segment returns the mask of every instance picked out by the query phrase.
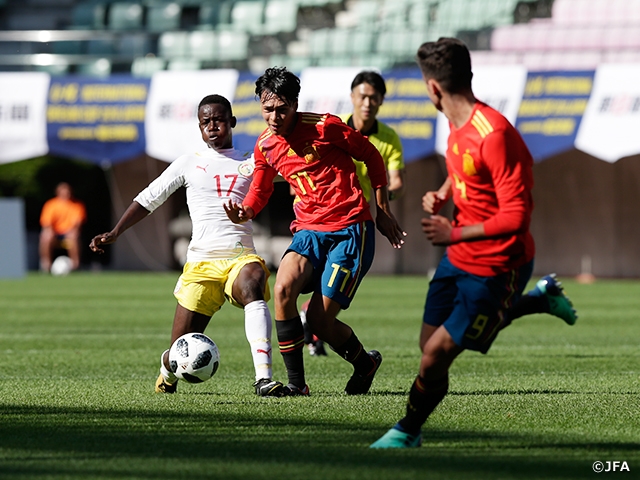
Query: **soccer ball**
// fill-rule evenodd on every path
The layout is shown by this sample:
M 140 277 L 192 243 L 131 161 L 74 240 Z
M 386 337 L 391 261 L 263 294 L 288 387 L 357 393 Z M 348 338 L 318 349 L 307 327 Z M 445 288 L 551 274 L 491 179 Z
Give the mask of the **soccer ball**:
M 57 276 L 62 276 L 67 275 L 71 272 L 72 268 L 72 260 L 67 256 L 58 256 L 52 263 L 50 271 L 52 275 Z
M 171 371 L 179 378 L 191 383 L 201 383 L 211 378 L 216 372 L 219 366 L 220 357 L 218 348 L 214 341 L 204 334 L 198 333 L 188 333 L 178 338 L 172 345 L 169 352 L 169 362 Z

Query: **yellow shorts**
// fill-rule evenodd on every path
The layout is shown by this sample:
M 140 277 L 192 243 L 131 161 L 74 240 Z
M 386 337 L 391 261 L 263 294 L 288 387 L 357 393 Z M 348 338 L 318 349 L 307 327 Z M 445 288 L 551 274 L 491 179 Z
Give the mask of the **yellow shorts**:
M 241 308 L 243 307 L 233 298 L 232 291 L 233 284 L 243 267 L 250 263 L 259 263 L 265 272 L 267 280 L 270 274 L 262 258 L 254 254 L 248 254 L 235 259 L 186 263 L 174 289 L 174 295 L 180 305 L 189 310 L 206 315 L 211 316 L 221 308 L 226 299 L 234 306 Z M 270 297 L 269 283 L 265 281 L 264 300 L 268 301 Z

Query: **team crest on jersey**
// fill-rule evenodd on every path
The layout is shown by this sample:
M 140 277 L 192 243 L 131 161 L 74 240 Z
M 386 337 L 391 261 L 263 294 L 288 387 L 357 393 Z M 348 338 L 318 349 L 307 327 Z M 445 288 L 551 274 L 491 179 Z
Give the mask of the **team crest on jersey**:
M 473 157 L 469 153 L 469 149 L 462 155 L 463 163 L 463 171 L 466 175 L 471 176 L 476 175 L 477 171 L 475 166 Z
M 238 170 L 239 174 L 245 177 L 249 177 L 253 174 L 255 167 L 254 163 L 251 161 L 246 161 L 244 162 L 243 162 L 239 165 Z
M 304 148 L 303 152 L 304 154 L 305 163 L 308 164 L 315 162 L 313 161 L 317 161 L 321 158 L 315 147 L 316 146 L 311 145 Z

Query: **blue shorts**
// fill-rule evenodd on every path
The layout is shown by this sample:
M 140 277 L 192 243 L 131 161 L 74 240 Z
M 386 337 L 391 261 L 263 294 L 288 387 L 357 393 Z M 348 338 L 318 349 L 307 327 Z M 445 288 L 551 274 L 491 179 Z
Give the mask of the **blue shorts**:
M 510 322 L 505 316 L 505 311 L 519 300 L 532 274 L 534 261 L 529 262 L 521 267 L 502 274 L 490 277 L 477 276 L 464 271 L 452 265 L 445 253 L 439 264 L 428 290 L 423 318 L 424 323 L 434 326 L 444 326 L 457 345 L 463 348 L 486 353 L 500 330 Z
M 316 291 L 338 303 L 344 309 L 348 308 L 362 279 L 368 271 L 373 261 L 375 249 L 375 233 L 373 221 L 369 220 L 352 225 L 344 229 L 333 232 L 324 232 L 308 230 L 301 230 L 295 233 L 287 252 L 292 251 L 304 256 L 311 261 L 314 269 L 312 282 L 304 288 L 303 293 L 308 293 Z

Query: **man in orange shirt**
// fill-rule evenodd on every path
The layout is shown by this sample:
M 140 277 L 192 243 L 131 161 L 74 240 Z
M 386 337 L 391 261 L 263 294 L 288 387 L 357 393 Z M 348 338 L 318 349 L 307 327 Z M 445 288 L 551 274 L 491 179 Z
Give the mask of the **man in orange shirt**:
M 72 262 L 72 269 L 76 270 L 80 264 L 80 249 L 81 227 L 86 219 L 86 212 L 84 204 L 73 197 L 71 186 L 65 182 L 60 182 L 56 188 L 56 196 L 45 203 L 41 212 L 40 223 L 42 228 L 39 247 L 40 257 L 40 266 L 42 271 L 50 272 L 54 249 L 61 248 L 66 249 Z

